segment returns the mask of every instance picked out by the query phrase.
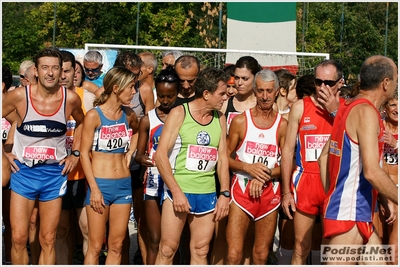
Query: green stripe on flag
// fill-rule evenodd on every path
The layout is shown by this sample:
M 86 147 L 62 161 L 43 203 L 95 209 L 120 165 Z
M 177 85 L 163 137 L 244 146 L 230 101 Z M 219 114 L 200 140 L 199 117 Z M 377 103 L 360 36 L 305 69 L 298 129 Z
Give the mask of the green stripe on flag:
M 277 22 L 296 21 L 296 2 L 256 2 L 245 3 L 237 2 L 228 2 L 227 5 L 228 18 L 241 21 L 256 22 Z

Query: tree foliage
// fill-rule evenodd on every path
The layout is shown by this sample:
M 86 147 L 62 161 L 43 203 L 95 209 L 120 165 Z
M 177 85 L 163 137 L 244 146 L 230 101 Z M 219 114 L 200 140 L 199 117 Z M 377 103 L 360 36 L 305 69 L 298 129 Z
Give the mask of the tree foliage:
M 139 4 L 134 2 L 52 2 L 32 3 L 26 2 L 2 2 L 3 64 L 8 64 L 16 74 L 21 61 L 32 58 L 41 48 L 53 46 L 54 11 L 56 10 L 56 23 L 54 43 L 55 47 L 74 48 L 83 48 L 85 43 L 136 44 L 136 38 L 139 45 L 211 48 L 226 48 L 226 3 L 210 2 L 144 2 Z M 339 60 L 343 65 L 345 74 L 356 76 L 363 60 L 371 54 L 385 54 L 386 7 L 389 7 L 387 43 L 386 54 L 397 62 L 398 50 L 398 3 L 368 2 L 315 2 L 305 3 L 297 3 L 297 51 L 330 53 L 331 58 Z M 222 9 L 222 35 L 219 41 L 219 27 L 220 5 Z M 140 16 L 139 21 L 139 29 L 137 29 L 137 21 L 138 7 Z
M 384 42 L 386 23 L 386 10 L 387 4 L 389 8 L 387 54 L 386 55 L 394 59 L 397 65 L 398 49 L 398 4 L 393 2 L 389 3 L 380 2 L 368 3 L 355 2 L 345 3 L 340 3 L 317 2 L 313 3 L 297 3 L 297 43 L 298 51 L 305 47 L 305 52 L 325 52 L 330 53 L 330 57 L 340 61 L 345 73 L 345 77 L 350 83 L 354 83 L 360 67 L 365 58 L 371 55 L 378 54 L 384 55 L 384 50 L 385 46 Z M 304 34 L 304 44 L 303 41 L 303 32 Z

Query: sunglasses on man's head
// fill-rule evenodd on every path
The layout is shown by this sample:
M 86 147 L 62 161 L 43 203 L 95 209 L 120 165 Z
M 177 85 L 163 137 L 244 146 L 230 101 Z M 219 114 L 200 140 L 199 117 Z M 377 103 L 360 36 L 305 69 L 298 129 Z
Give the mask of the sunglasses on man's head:
M 341 78 L 339 78 L 339 79 L 335 81 L 331 80 L 322 80 L 317 78 L 315 79 L 315 83 L 317 86 L 321 86 L 323 82 L 326 86 L 327 85 L 331 87 L 335 86 L 337 83 Z
M 100 65 L 99 67 L 95 69 L 91 69 L 84 67 L 84 71 L 87 73 L 92 72 L 92 73 L 96 73 L 99 72 L 102 66 Z
M 159 75 L 156 77 L 156 81 L 159 82 L 176 82 L 178 80 L 176 76 L 170 75 Z

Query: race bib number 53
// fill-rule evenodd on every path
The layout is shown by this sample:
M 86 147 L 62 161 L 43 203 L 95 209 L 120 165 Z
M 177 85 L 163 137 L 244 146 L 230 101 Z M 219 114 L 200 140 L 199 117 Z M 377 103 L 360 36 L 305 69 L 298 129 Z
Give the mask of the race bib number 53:
M 306 161 L 317 161 L 318 157 L 319 157 L 324 146 L 328 139 L 329 139 L 330 135 L 305 135 L 305 157 Z
M 186 166 L 185 164 L 186 169 L 193 171 L 204 172 L 208 172 L 214 169 L 218 159 L 218 153 L 217 148 L 209 146 L 189 145 L 188 147 L 186 161 Z

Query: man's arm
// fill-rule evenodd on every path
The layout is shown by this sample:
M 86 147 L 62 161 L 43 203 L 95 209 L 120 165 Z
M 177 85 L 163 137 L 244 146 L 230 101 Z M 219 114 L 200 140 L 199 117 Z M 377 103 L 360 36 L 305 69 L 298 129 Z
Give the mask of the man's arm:
M 82 107 L 82 103 L 80 97 L 74 92 L 70 90 L 67 90 L 67 108 L 66 106 L 67 114 L 66 114 L 68 118 L 70 113 L 72 117 L 73 117 L 76 123 L 74 133 L 74 137 L 72 146 L 71 151 L 77 150 L 80 151 L 81 140 L 82 134 L 82 124 L 84 117 Z M 80 157 L 75 156 L 71 154 L 71 155 L 60 161 L 60 165 L 65 164 L 63 169 L 62 174 L 67 174 L 71 172 L 77 165 Z
M 330 136 L 328 140 L 325 144 L 318 159 L 318 161 L 320 172 L 320 176 L 322 184 L 324 188 L 325 193 L 327 193 L 329 189 L 330 184 L 328 168 L 329 151 L 330 143 Z
M 229 185 L 230 181 L 229 172 L 229 164 L 227 152 L 226 135 L 226 120 L 225 116 L 221 113 L 219 113 L 220 119 L 219 117 L 221 128 L 221 133 L 220 140 L 218 148 L 218 159 L 217 170 L 218 177 L 220 184 L 220 192 L 229 190 Z M 215 209 L 213 213 L 215 216 L 215 222 L 220 220 L 228 215 L 229 207 L 229 198 L 222 196 L 220 196 L 217 201 Z
M 92 82 L 86 80 L 84 81 L 83 82 L 82 87 L 86 90 L 94 94 L 95 94 L 95 92 L 100 88 L 97 85 Z
M 182 125 L 184 118 L 184 108 L 182 105 L 172 109 L 166 120 L 161 134 L 160 139 L 155 156 L 156 165 L 161 176 L 163 180 L 171 192 L 173 196 L 173 204 L 175 212 L 184 212 L 189 213 L 190 207 L 189 203 L 186 197 L 183 193 L 180 187 L 176 181 L 172 172 L 172 170 L 167 154 L 172 150 L 179 132 L 179 130 Z
M 379 162 L 380 157 L 379 153 L 378 136 L 380 129 L 379 121 L 380 119 L 374 108 L 368 105 L 359 105 L 350 112 L 346 123 L 346 127 L 348 130 L 350 138 L 359 143 L 359 148 L 361 156 L 364 176 L 378 192 L 396 204 L 398 204 L 398 189 L 388 174 L 380 167 Z M 364 118 L 374 118 L 372 119 L 366 119 Z
M 145 106 L 144 114 L 147 114 L 150 110 L 154 109 L 154 97 L 153 88 L 152 88 L 147 84 L 142 84 L 140 88 L 139 87 L 140 95 Z
M 289 205 L 294 213 L 296 210 L 293 196 L 291 193 L 291 179 L 293 168 L 293 160 L 295 156 L 295 150 L 297 134 L 301 117 L 302 117 L 304 108 L 303 107 L 303 100 L 299 100 L 293 104 L 291 110 L 289 114 L 289 118 L 286 133 L 285 139 L 285 143 L 282 149 L 281 171 L 282 183 L 282 207 L 285 214 L 292 220 L 292 216 L 290 212 Z
M 152 159 L 149 157 L 147 149 L 148 145 L 149 134 L 149 130 L 150 124 L 148 115 L 144 115 L 141 119 L 139 123 L 138 138 L 137 152 L 135 157 L 135 161 L 139 164 L 146 167 L 151 167 L 153 166 Z
M 6 94 L 3 94 L 2 99 L 2 117 L 5 118 L 11 113 L 15 110 L 17 110 L 18 117 L 25 116 L 26 110 L 26 97 L 25 88 L 23 87 L 19 87 L 14 90 L 10 91 Z M 18 109 L 18 105 L 19 103 L 23 103 L 25 108 L 24 110 L 20 109 Z

